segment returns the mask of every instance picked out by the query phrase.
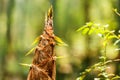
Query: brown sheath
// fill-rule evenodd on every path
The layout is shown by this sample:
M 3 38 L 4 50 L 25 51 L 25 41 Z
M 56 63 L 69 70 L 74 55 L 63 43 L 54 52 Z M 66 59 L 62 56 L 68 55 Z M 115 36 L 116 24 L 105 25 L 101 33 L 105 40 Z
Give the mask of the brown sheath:
M 27 79 L 28 80 L 55 80 L 56 72 L 55 60 L 55 56 L 54 49 L 55 43 L 54 36 L 55 38 L 53 31 L 53 15 L 52 11 L 53 13 L 52 6 L 49 10 L 45 20 L 45 27 L 42 35 L 40 35 L 40 40 L 38 46 L 36 47 L 33 59 L 32 65 L 31 65 Z

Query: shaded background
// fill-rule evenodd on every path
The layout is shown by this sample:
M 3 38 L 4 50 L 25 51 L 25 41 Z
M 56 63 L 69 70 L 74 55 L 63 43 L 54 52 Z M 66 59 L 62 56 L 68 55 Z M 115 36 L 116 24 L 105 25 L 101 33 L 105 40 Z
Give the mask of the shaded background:
M 38 36 L 42 33 L 44 25 L 44 17 L 46 12 L 50 6 L 50 2 L 52 2 L 54 10 L 54 30 L 55 34 L 63 39 L 68 45 L 67 47 L 65 46 L 56 46 L 56 52 L 57 56 L 66 56 L 65 58 L 59 59 L 57 61 L 57 80 L 75 80 L 79 75 L 79 73 L 83 71 L 91 65 L 95 64 L 98 60 L 99 56 L 101 55 L 101 51 L 102 47 L 101 45 L 100 38 L 95 35 L 87 36 L 83 35 L 82 36 L 80 32 L 76 32 L 77 29 L 82 26 L 87 22 L 91 21 L 102 24 L 110 24 L 109 29 L 118 31 L 120 28 L 120 17 L 113 12 L 113 8 L 117 8 L 119 12 L 120 10 L 120 0 L 55 0 L 51 1 L 47 0 L 0 0 L 0 80 L 26 80 L 26 79 L 28 73 L 29 67 L 25 67 L 18 64 L 21 63 L 26 63 L 30 64 L 32 60 L 33 55 L 25 56 L 26 52 L 30 50 L 32 48 L 31 44 L 37 36 Z M 109 59 L 111 59 L 120 58 L 120 53 L 118 52 L 114 52 L 113 49 L 120 46 L 114 46 L 110 43 L 107 50 L 107 55 Z M 108 65 L 112 68 L 110 68 L 111 73 L 115 73 L 120 76 L 120 65 L 119 63 L 115 64 L 116 63 Z M 93 80 L 94 73 L 91 74 L 86 77 L 86 80 Z

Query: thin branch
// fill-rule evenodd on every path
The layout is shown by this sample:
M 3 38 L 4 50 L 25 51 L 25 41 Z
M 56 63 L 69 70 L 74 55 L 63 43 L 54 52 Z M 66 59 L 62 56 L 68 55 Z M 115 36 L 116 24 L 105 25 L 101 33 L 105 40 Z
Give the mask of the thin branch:
M 109 63 L 116 62 L 120 62 L 120 59 L 115 59 L 113 60 L 108 60 L 103 63 L 104 62 L 99 62 L 90 67 L 90 68 L 87 69 L 86 68 L 84 72 L 80 73 L 80 75 L 84 75 L 90 72 L 97 67 L 99 67 L 105 65 Z

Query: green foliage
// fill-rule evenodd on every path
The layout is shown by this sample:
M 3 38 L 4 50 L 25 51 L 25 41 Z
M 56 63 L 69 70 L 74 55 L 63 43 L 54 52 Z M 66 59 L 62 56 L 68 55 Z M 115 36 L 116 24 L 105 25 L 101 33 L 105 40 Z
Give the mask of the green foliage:
M 119 35 L 117 36 L 114 32 L 116 31 L 112 30 L 113 31 L 108 30 L 109 25 L 108 24 L 104 25 L 97 24 L 92 22 L 88 22 L 90 23 L 86 23 L 86 25 L 84 25 L 84 26 L 79 28 L 77 31 L 82 31 L 83 34 L 91 35 L 92 34 L 96 34 L 104 40 L 103 43 L 104 46 L 106 46 L 108 41 L 114 38 L 116 38 L 117 39 L 115 43 L 116 45 L 118 43 L 120 39 Z
M 101 80 L 102 78 L 103 77 L 108 79 L 109 80 L 111 79 L 108 78 L 112 76 L 111 80 L 120 79 L 118 78 L 120 78 L 120 76 L 113 74 L 109 74 L 103 71 L 108 67 L 104 66 L 106 65 L 113 62 L 120 61 L 120 59 L 115 59 L 117 60 L 110 60 L 106 61 L 103 63 L 104 62 L 99 62 L 90 67 L 91 68 L 85 69 L 85 71 L 81 73 L 80 72 L 80 77 L 76 79 L 79 80 L 83 80 L 86 75 L 87 74 L 94 70 L 100 71 L 100 74 L 99 72 L 98 77 L 102 77 L 100 78 Z M 83 78 L 83 76 L 84 76 L 84 77 Z M 105 78 L 105 80 L 106 80 L 106 79 Z
M 102 42 L 104 49 L 104 56 L 103 54 L 100 58 L 99 56 L 100 62 L 97 63 L 90 67 L 91 68 L 85 69 L 85 71 L 80 73 L 80 77 L 76 79 L 79 80 L 84 80 L 85 76 L 89 73 L 95 70 L 97 70 L 99 73 L 97 75 L 98 78 L 96 79 L 100 80 L 102 79 L 105 80 L 113 80 L 120 79 L 120 76 L 113 74 L 108 73 L 106 72 L 106 68 L 108 68 L 107 65 L 108 63 L 112 63 L 118 61 L 120 61 L 120 59 L 111 60 L 107 60 L 106 52 L 106 48 L 108 45 L 109 41 L 113 41 L 111 40 L 115 39 L 115 42 L 112 44 L 117 45 L 120 41 L 120 36 L 115 34 L 115 32 L 113 29 L 112 31 L 108 29 L 109 24 L 108 26 L 108 24 L 104 25 L 98 24 L 91 22 L 86 23 L 83 27 L 81 27 L 76 31 L 80 31 L 84 34 L 89 35 L 96 34 L 103 39 L 103 42 Z M 119 50 L 120 50 L 120 49 L 116 49 Z
M 62 46 L 68 46 L 60 37 L 56 36 L 54 37 L 56 38 L 54 38 L 57 44 L 57 45 Z

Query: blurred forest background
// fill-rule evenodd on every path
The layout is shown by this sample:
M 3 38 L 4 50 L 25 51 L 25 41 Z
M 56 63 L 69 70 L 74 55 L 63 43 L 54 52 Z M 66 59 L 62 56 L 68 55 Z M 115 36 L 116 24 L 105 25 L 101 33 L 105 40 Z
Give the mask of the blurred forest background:
M 116 31 L 120 30 L 120 17 L 114 13 L 113 9 L 116 8 L 120 11 L 120 0 L 55 0 L 51 0 L 54 10 L 54 31 L 56 35 L 63 39 L 68 45 L 69 46 L 56 46 L 56 47 L 55 51 L 57 56 L 65 56 L 67 57 L 61 59 L 57 59 L 56 63 L 57 65 L 57 79 L 55 80 L 74 80 L 78 77 L 80 72 L 99 61 L 99 59 L 98 59 L 101 54 L 101 44 L 100 40 L 97 36 L 93 35 L 89 37 L 89 38 L 84 35 L 80 35 L 82 34 L 80 32 L 76 32 L 77 29 L 82 26 L 87 22 L 91 21 L 102 24 L 110 24 L 109 29 L 112 30 L 116 30 Z M 32 63 L 32 54 L 28 56 L 24 55 L 34 46 L 31 46 L 31 45 L 35 38 L 41 34 L 43 30 L 45 14 L 50 6 L 50 1 L 48 0 L 0 0 L 0 80 L 26 80 L 29 69 L 29 67 L 27 67 L 19 65 L 19 63 L 25 63 L 29 64 Z M 115 48 L 113 45 L 109 44 L 107 53 L 107 57 L 110 59 L 120 58 L 120 52 L 115 52 L 115 53 L 111 50 Z M 119 75 L 120 75 L 120 64 L 111 64 L 110 67 L 111 65 L 110 71 Z M 94 73 L 93 74 L 86 76 L 89 78 L 85 80 L 91 80 Z

